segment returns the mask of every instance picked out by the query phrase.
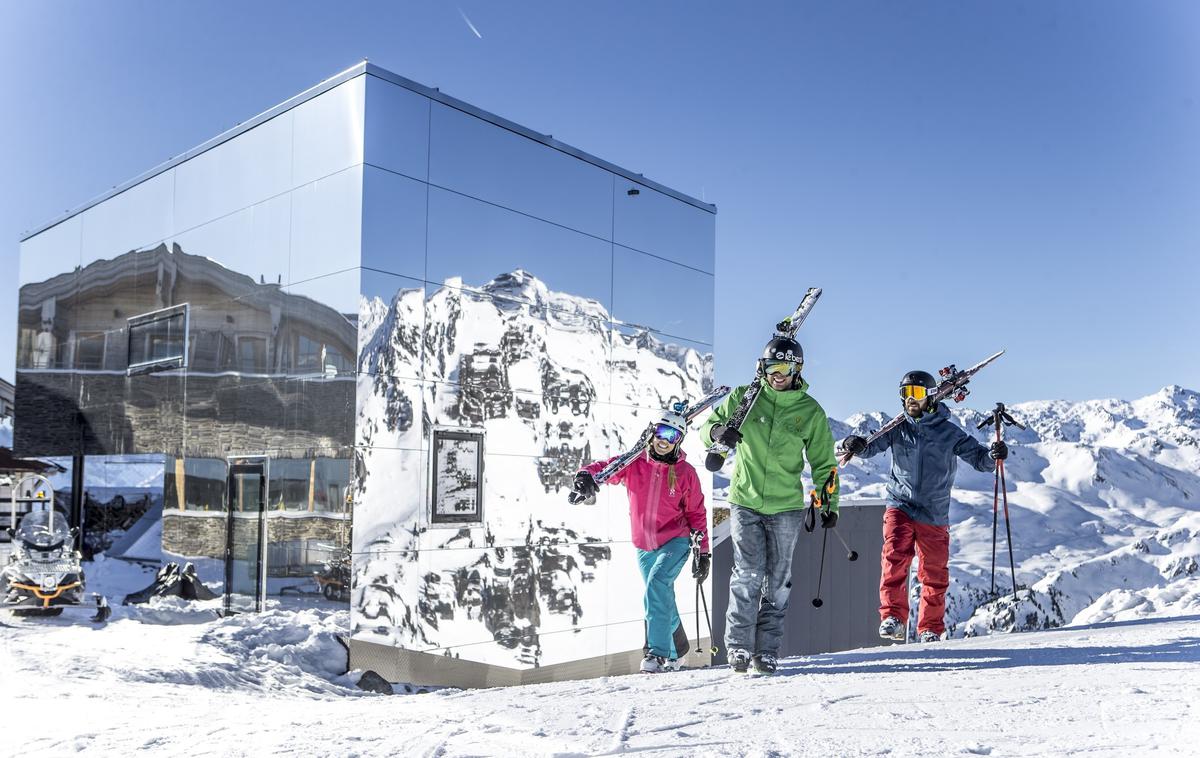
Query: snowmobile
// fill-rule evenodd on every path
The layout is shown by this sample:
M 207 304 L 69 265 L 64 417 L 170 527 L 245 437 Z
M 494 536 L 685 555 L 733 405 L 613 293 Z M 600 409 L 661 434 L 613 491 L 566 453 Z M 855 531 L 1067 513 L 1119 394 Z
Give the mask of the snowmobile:
M 82 555 L 74 546 L 77 530 L 69 527 L 65 517 L 54 509 L 52 489 L 42 476 L 24 478 L 18 486 L 18 496 L 14 501 L 26 500 L 35 507 L 39 504 L 45 506 L 45 510 L 32 510 L 22 518 L 19 527 L 8 526 L 7 531 L 13 543 L 7 566 L 0 570 L 0 606 L 18 616 L 58 616 L 67 608 L 78 609 L 89 608 L 85 604 L 85 577 L 81 565 Z M 91 620 L 101 624 L 109 618 L 111 611 L 104 597 L 96 593 L 93 597 L 95 613 Z M 31 479 L 41 480 L 30 484 Z

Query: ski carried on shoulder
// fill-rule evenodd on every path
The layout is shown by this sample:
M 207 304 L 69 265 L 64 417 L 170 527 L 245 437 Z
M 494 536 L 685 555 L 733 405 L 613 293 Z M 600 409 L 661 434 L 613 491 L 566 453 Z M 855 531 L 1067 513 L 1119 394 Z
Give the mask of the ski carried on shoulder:
M 809 288 L 794 312 L 776 325 L 775 336 L 793 338 L 822 294 L 822 288 Z M 727 428 L 738 430 L 748 416 L 761 392 L 763 384 L 763 377 L 756 374 L 741 402 L 731 416 L 727 424 Z M 732 448 L 717 442 L 708 448 L 705 463 L 706 469 L 711 472 L 719 471 Z
M 654 433 L 655 426 L 651 424 L 646 429 L 632 448 L 612 461 L 593 477 L 598 485 L 620 472 L 642 454 L 650 442 Z M 693 404 L 688 405 L 683 401 L 676 402 L 673 409 L 685 418 L 690 425 L 696 418 L 714 405 L 730 391 L 730 387 L 721 385 Z M 595 503 L 596 499 L 595 495 L 585 496 L 575 490 L 568 494 L 568 501 L 572 504 L 586 503 L 590 505 Z
M 960 403 L 967 397 L 970 391 L 966 386 L 976 373 L 1002 355 L 1005 351 L 1001 350 L 967 369 L 960 371 L 952 364 L 939 370 L 939 375 L 942 379 L 935 390 L 927 396 L 930 400 L 930 407 L 947 398 Z M 868 438 L 865 442 L 869 445 L 879 439 L 904 422 L 906 412 L 901 412 Z M 848 452 L 843 452 L 838 459 L 839 465 L 844 465 L 855 456 Z

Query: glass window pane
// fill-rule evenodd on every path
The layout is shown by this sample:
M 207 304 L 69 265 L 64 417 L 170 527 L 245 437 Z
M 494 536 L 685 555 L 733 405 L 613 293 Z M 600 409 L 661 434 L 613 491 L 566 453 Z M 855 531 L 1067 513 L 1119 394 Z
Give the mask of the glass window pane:
M 592 164 L 494 124 L 440 103 L 432 103 L 429 183 L 444 187 L 604 239 L 611 239 L 613 174 Z

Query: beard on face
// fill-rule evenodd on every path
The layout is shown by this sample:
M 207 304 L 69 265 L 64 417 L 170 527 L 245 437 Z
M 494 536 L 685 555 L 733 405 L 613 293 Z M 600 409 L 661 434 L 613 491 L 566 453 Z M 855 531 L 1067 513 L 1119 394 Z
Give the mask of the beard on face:
M 904 410 L 910 416 L 914 418 L 920 418 L 927 409 L 928 402 L 926 398 L 919 401 L 913 398 L 908 398 L 904 400 Z

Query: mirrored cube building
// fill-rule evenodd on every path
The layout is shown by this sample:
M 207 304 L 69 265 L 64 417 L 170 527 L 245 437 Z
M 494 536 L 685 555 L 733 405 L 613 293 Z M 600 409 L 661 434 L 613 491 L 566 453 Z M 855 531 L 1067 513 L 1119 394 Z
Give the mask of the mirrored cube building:
M 635 671 L 644 643 L 642 588 L 623 489 L 607 487 L 593 506 L 569 506 L 565 495 L 580 465 L 621 453 L 672 401 L 698 397 L 712 385 L 715 208 L 365 62 L 240 125 L 34 233 L 22 242 L 14 446 L 18 456 L 164 453 L 166 458 L 163 555 L 196 563 L 209 586 L 220 584 L 231 610 L 252 610 L 274 602 L 351 603 L 351 663 L 397 681 L 470 687 Z M 694 584 L 685 570 L 677 591 L 689 650 L 695 647 Z M 684 446 L 698 468 L 704 456 L 694 433 Z M 322 596 L 300 589 L 317 573 Z

